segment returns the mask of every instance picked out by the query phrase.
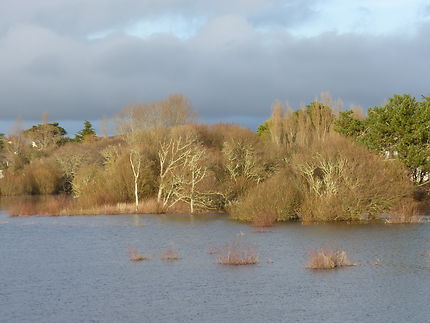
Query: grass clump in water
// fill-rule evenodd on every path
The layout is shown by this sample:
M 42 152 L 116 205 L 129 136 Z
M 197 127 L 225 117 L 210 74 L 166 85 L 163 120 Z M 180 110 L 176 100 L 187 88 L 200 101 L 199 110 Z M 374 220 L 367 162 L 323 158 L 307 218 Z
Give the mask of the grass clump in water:
M 149 258 L 151 257 L 145 254 L 141 254 L 137 249 L 133 248 L 129 247 L 131 248 L 128 248 L 128 252 L 130 256 L 130 261 L 136 261 L 134 262 L 140 261 L 147 260 L 151 259 Z
M 259 259 L 257 252 L 255 248 L 251 246 L 242 246 L 237 242 L 232 242 L 228 244 L 223 248 L 218 251 L 218 263 L 224 265 L 253 265 L 258 263 Z
M 323 249 L 319 250 L 315 250 L 310 252 L 308 262 L 306 268 L 311 269 L 334 269 L 347 266 L 355 266 L 350 261 L 348 257 L 347 252 L 343 250 L 332 250 L 328 249 L 324 250 Z

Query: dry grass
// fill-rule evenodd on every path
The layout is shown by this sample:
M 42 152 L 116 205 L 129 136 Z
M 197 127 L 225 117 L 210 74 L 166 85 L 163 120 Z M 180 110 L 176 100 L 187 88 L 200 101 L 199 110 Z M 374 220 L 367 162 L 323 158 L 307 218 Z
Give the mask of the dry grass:
M 418 224 L 427 222 L 425 218 L 415 215 L 411 216 L 399 214 L 394 214 L 396 215 L 390 215 L 385 221 L 386 224 Z
M 224 265 L 253 265 L 258 263 L 259 259 L 257 252 L 255 248 L 251 246 L 242 246 L 237 242 L 232 242 L 228 244 L 223 248 L 218 251 L 218 263 Z
M 131 248 L 128 248 L 128 252 L 130 256 L 130 261 L 138 261 L 149 260 L 150 258 L 150 256 L 148 255 L 139 253 L 137 249 L 133 248 L 129 247 Z
M 424 218 L 418 215 L 418 203 L 411 198 L 403 200 L 398 206 L 391 211 L 389 217 L 385 219 L 385 223 L 390 224 L 411 224 L 422 223 L 426 222 Z
M 181 257 L 177 250 L 173 247 L 169 247 L 162 252 L 160 258 L 161 260 L 170 261 L 180 260 L 181 258 Z
M 53 216 L 64 215 L 63 211 L 70 207 L 71 204 L 70 199 L 64 196 L 56 196 L 48 198 L 46 201 L 41 202 L 27 201 L 8 206 L 9 215 L 12 217 L 16 217 L 18 216 L 22 217 L 29 216 Z
M 346 266 L 351 266 L 355 265 L 349 261 L 346 251 L 340 250 L 320 249 L 322 250 L 315 250 L 310 252 L 308 262 L 306 268 L 311 269 L 334 269 Z
M 52 216 L 75 215 L 106 215 L 129 214 L 156 214 L 161 213 L 157 203 L 154 199 L 140 202 L 137 211 L 134 203 L 121 203 L 111 204 L 95 205 L 91 207 L 83 207 L 79 204 L 79 200 L 74 200 L 68 197 L 62 196 L 49 198 L 45 201 L 37 203 L 30 201 L 8 206 L 9 215 L 13 217 L 18 216 L 22 217 L 27 216 Z

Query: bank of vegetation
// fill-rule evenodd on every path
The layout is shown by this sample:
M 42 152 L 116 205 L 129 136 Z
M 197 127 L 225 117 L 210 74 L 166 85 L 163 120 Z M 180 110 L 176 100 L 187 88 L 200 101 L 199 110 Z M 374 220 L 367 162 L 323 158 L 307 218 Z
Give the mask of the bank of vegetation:
M 66 137 L 66 131 L 57 123 L 50 123 L 47 118 L 41 123 L 23 131 L 18 127 L 8 135 L 0 137 L 0 195 L 5 196 L 28 195 L 56 195 L 44 203 L 19 203 L 11 208 L 12 215 L 55 215 L 141 213 L 187 213 L 228 212 L 233 219 L 249 222 L 258 227 L 270 226 L 279 221 L 297 220 L 307 222 L 334 221 L 356 221 L 377 219 L 386 214 L 396 214 L 398 222 L 412 222 L 420 204 L 426 199 L 430 168 L 430 98 L 416 99 L 408 95 L 395 95 L 382 106 L 371 108 L 366 114 L 355 108 L 342 112 L 339 103 L 326 95 L 293 112 L 278 101 L 274 105 L 270 119 L 263 123 L 256 132 L 235 124 L 197 124 L 189 99 L 177 93 L 157 102 L 128 105 L 119 112 L 115 120 L 116 134 L 112 136 L 97 136 L 91 124 L 86 120 L 83 128 L 73 139 Z

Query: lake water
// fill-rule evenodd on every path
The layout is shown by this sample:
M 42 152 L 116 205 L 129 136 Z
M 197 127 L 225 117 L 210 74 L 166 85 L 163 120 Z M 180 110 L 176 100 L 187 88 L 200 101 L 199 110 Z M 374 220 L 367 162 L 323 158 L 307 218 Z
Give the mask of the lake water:
M 430 269 L 425 254 L 430 251 L 430 225 L 391 225 L 375 224 L 361 225 L 333 224 L 303 225 L 296 223 L 275 227 L 271 233 L 253 233 L 251 227 L 230 221 L 224 216 L 198 216 L 142 215 L 8 218 L 5 213 L 0 213 L 0 322 L 342 322 L 430 322 Z M 251 243 L 259 250 L 260 262 L 254 266 L 224 266 L 216 263 L 216 256 L 207 253 L 208 247 L 219 247 L 236 239 L 243 244 Z M 321 247 L 343 248 L 347 251 L 352 261 L 361 265 L 332 271 L 314 271 L 305 269 L 308 251 Z M 173 262 L 160 261 L 161 250 L 174 245 L 183 259 Z M 153 256 L 150 261 L 130 262 L 127 250 L 130 246 Z M 378 258 L 380 266 L 373 265 Z

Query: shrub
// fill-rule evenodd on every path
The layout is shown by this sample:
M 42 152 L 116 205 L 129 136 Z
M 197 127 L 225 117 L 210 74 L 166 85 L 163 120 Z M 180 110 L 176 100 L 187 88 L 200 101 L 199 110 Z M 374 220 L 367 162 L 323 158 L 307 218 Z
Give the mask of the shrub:
M 268 226 L 277 221 L 283 221 L 296 218 L 306 222 L 331 221 L 360 221 L 366 213 L 371 220 L 395 207 L 413 195 L 413 187 L 408 178 L 406 169 L 397 161 L 386 161 L 366 148 L 338 135 L 326 135 L 324 141 L 320 141 L 307 148 L 295 153 L 289 162 L 290 166 L 277 173 L 266 181 L 254 187 L 241 197 L 238 202 L 229 209 L 233 219 L 252 222 L 256 226 Z
M 31 172 L 33 179 L 34 188 L 33 191 L 39 194 L 55 194 L 59 192 L 61 185 L 61 174 L 52 163 L 38 163 L 32 167 Z
M 21 173 L 16 173 L 13 171 L 8 169 L 4 174 L 4 178 L 0 179 L 0 192 L 2 196 L 7 196 L 29 195 L 33 194 L 34 183 L 32 175 L 26 171 L 22 171 Z
M 315 145 L 308 150 L 296 155 L 292 162 L 296 172 L 302 176 L 306 189 L 306 196 L 300 210 L 300 218 L 306 221 L 356 221 L 361 219 L 364 214 L 369 214 L 371 218 L 375 218 L 394 207 L 405 198 L 413 195 L 413 188 L 408 178 L 406 169 L 397 161 L 387 161 L 363 147 L 337 135 L 330 135 L 326 140 Z
M 271 226 L 277 221 L 283 221 L 295 219 L 297 218 L 298 211 L 303 199 L 303 191 L 301 180 L 294 174 L 290 168 L 286 168 L 270 178 L 270 179 L 260 184 L 255 186 L 247 192 L 244 196 L 240 198 L 238 202 L 228 209 L 232 218 L 237 220 L 250 222 L 255 226 L 264 227 Z

